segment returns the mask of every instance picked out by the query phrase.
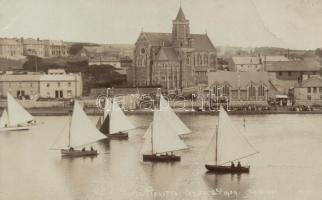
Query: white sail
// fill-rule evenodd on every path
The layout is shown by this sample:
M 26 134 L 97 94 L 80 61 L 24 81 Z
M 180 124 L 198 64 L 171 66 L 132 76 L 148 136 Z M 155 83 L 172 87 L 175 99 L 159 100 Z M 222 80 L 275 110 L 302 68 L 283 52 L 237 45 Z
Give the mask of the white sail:
M 70 133 L 70 146 L 75 147 L 84 145 L 95 142 L 95 141 L 106 138 L 106 136 L 104 135 L 98 130 L 96 128 L 89 118 L 87 116 L 77 101 L 75 101 L 75 103 L 71 122 Z
M 235 126 L 225 110 L 221 107 L 220 109 L 218 127 L 217 142 L 216 140 L 216 136 L 213 137 L 208 149 L 207 158 L 208 163 L 212 158 L 212 162 L 207 164 L 216 164 L 216 158 L 217 160 L 217 165 L 223 165 L 231 162 L 232 161 L 241 159 L 257 153 L 257 152 Z M 216 156 L 216 144 L 217 146 L 217 159 Z
M 104 115 L 103 115 L 105 120 L 106 116 L 110 113 L 112 106 L 111 108 L 112 105 L 111 100 L 108 98 L 105 99 L 104 111 Z
M 8 126 L 9 125 L 9 121 L 7 120 L 9 120 L 8 115 L 6 109 L 4 109 L 2 115 L 0 119 L 0 128 L 3 128 Z
M 145 141 L 142 150 L 142 154 L 154 154 L 163 153 L 187 149 L 187 147 L 185 144 L 174 131 L 169 127 L 167 125 L 168 122 L 163 118 L 162 111 L 154 111 L 154 115 L 152 123 L 148 129 L 149 133 L 148 131 L 145 136 Z M 152 143 L 150 144 L 147 143 Z
M 177 135 L 182 135 L 191 133 L 191 131 L 181 120 L 175 113 L 173 109 L 170 107 L 169 103 L 165 100 L 163 96 L 161 94 L 160 101 L 160 110 L 164 112 L 161 113 L 164 115 L 164 119 L 167 120 L 168 124 L 168 126 L 172 126 L 171 127 Z
M 112 104 L 112 108 L 110 116 L 110 134 L 115 134 L 120 132 L 124 132 L 135 128 L 132 123 L 131 123 L 127 117 L 123 112 L 121 108 L 119 107 L 118 103 L 114 100 Z
M 151 134 L 152 126 L 153 122 L 151 122 L 147 130 L 144 135 L 144 143 L 142 147 L 141 152 L 143 154 L 147 154 L 151 155 L 152 153 L 152 143 Z
M 54 142 L 54 143 L 51 148 L 52 149 L 57 149 L 55 150 L 63 149 L 69 146 L 69 138 L 70 122 L 66 123 L 64 128 L 62 129 L 60 134 L 56 139 Z
M 8 113 L 10 126 L 16 126 L 20 124 L 26 123 L 34 120 L 34 117 L 25 110 L 9 93 L 7 93 L 8 109 Z

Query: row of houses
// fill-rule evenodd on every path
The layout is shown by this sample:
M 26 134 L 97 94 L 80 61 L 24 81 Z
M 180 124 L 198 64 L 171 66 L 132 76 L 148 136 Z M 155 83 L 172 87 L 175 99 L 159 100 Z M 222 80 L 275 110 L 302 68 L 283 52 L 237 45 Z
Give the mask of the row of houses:
M 68 56 L 68 48 L 64 41 L 50 40 L 40 40 L 39 38 L 35 39 L 31 38 L 0 38 L 0 57 L 5 58 L 12 58 L 17 59 L 21 58 L 25 56 L 32 55 L 40 57 L 61 57 Z
M 223 93 L 217 93 L 218 95 L 225 96 L 232 104 L 238 104 L 243 105 L 247 104 L 258 105 L 265 105 L 268 100 L 275 100 L 280 98 L 292 105 L 322 105 L 322 78 L 320 74 L 321 68 L 320 64 L 318 62 L 305 60 L 306 61 L 278 61 L 266 65 L 266 71 L 224 71 L 208 72 L 208 87 L 216 94 L 217 88 Z
M 15 97 L 20 98 L 28 98 L 32 99 L 45 98 L 52 98 L 63 99 L 74 98 L 82 96 L 83 87 L 81 74 L 76 73 L 74 74 L 67 74 L 62 70 L 49 70 L 47 74 L 35 73 L 22 73 L 24 74 L 10 73 L 8 72 L 5 74 L 0 75 L 0 97 L 5 98 L 8 92 Z

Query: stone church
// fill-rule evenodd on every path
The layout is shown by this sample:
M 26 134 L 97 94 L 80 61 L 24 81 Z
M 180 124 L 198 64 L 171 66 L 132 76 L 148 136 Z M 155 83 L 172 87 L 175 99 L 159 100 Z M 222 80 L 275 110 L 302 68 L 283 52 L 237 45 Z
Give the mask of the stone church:
M 180 8 L 176 18 L 172 23 L 173 23 L 172 33 L 163 33 L 141 32 L 135 44 L 132 74 L 131 80 L 134 86 L 155 86 L 160 85 L 164 88 L 170 90 L 181 90 L 187 88 L 191 88 L 195 87 L 199 84 L 207 83 L 207 72 L 216 70 L 216 50 L 207 34 L 190 34 L 189 20 L 187 20 L 181 7 Z

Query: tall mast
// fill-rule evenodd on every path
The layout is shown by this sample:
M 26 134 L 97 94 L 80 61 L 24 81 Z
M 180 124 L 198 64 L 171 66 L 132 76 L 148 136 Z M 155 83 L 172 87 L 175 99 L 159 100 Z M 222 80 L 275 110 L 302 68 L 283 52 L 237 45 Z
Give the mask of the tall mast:
M 152 120 L 151 129 L 151 138 L 152 152 L 152 156 L 153 154 L 153 122 Z
M 113 98 L 111 101 L 112 106 L 111 104 L 111 109 L 108 115 L 109 115 L 108 121 L 109 127 L 109 129 L 108 130 L 110 135 L 110 130 L 111 126 L 110 121 L 111 123 L 111 118 L 113 110 L 114 104 L 115 103 Z
M 218 121 L 216 127 L 215 141 L 216 141 L 215 156 L 215 163 L 217 166 L 218 162 L 218 136 L 219 124 L 220 120 L 219 122 L 220 115 L 220 111 L 219 109 Z M 220 109 L 223 109 L 221 106 Z
M 71 135 L 71 126 L 72 116 L 72 112 L 70 112 L 69 123 L 69 132 L 68 143 L 68 147 L 70 147 Z M 74 99 L 74 103 L 75 105 L 75 101 Z
M 156 98 L 157 96 L 157 101 L 158 107 L 157 105 L 159 111 L 161 108 L 160 102 L 161 96 L 161 88 L 158 88 L 157 91 Z
M 217 148 L 218 144 L 218 124 L 216 127 L 216 141 L 215 156 L 215 162 L 217 166 L 218 158 L 218 154 L 217 156 L 218 152 L 218 146 Z
M 110 128 L 111 114 L 113 106 L 113 102 L 112 104 L 111 107 L 111 111 L 107 114 L 109 115 L 108 120 L 108 134 L 110 134 Z M 107 89 L 106 93 L 107 91 L 106 101 L 108 101 L 109 95 L 109 88 L 107 88 Z M 107 105 L 107 103 L 104 104 Z M 103 108 L 106 109 L 108 108 Z M 103 118 L 105 121 L 104 117 Z

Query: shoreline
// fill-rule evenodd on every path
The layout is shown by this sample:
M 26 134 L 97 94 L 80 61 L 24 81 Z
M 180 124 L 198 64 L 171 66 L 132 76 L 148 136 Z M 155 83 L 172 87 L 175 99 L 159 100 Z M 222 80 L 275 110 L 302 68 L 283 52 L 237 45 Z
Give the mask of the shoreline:
M 304 111 L 300 111 L 278 110 L 266 110 L 264 111 L 228 111 L 228 114 L 233 115 L 261 115 L 282 114 L 322 114 L 322 110 Z M 58 108 L 52 107 L 54 108 L 30 108 L 26 110 L 29 112 L 34 116 L 66 116 L 70 114 L 71 110 L 71 108 Z M 184 110 L 174 109 L 176 113 L 176 114 L 183 115 L 218 115 L 218 111 L 200 111 Z M 152 115 L 153 111 L 151 110 L 124 110 L 124 113 L 128 115 Z M 102 115 L 102 111 L 96 108 L 85 108 L 85 111 L 87 115 L 94 116 L 98 116 Z M 0 108 L 1 112 L 3 111 L 3 108 Z

